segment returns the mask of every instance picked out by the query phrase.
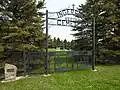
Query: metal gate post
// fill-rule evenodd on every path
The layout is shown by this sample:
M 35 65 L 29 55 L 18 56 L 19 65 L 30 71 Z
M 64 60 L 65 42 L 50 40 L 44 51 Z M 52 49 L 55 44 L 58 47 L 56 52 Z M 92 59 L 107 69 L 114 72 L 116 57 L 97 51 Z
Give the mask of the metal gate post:
M 49 59 L 48 52 L 48 10 L 46 10 L 46 53 L 45 57 L 46 55 L 45 60 L 45 73 L 47 76 L 48 72 L 48 63 Z
M 93 19 L 93 45 L 92 58 L 93 58 L 92 61 L 92 70 L 95 70 L 95 66 L 96 54 L 96 41 L 95 36 L 96 38 L 95 33 L 95 16 Z

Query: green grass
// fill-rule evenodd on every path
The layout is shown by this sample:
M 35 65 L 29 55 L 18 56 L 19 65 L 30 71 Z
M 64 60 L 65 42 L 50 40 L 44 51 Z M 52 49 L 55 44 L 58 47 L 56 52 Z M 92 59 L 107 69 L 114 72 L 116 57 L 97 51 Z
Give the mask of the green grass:
M 90 70 L 73 71 L 67 72 L 55 73 L 48 77 L 44 77 L 39 75 L 35 76 L 32 76 L 28 78 L 19 80 L 14 82 L 6 83 L 0 83 L 0 90 L 120 90 L 120 65 L 115 65 L 113 66 L 98 66 L 95 68 L 99 71 L 95 72 L 94 72 Z
M 51 52 L 55 52 L 57 50 L 53 48 L 49 48 L 48 51 Z

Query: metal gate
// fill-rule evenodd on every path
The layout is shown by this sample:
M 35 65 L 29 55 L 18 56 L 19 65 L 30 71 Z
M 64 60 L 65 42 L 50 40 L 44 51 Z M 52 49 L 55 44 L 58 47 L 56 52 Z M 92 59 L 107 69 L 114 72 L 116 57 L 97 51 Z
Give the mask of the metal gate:
M 68 52 L 64 51 L 59 51 L 61 52 L 52 52 L 48 55 L 51 57 L 50 59 L 52 63 L 50 63 L 51 67 L 50 66 L 51 70 L 54 70 L 54 72 L 60 72 L 72 70 L 77 70 L 86 69 L 90 69 L 91 67 L 92 56 L 91 51 L 66 51 Z

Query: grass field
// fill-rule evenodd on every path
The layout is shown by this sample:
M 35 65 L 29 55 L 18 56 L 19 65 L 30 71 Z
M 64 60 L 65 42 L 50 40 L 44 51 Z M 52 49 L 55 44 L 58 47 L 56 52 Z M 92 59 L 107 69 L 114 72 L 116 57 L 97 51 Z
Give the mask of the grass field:
M 48 51 L 51 52 L 55 52 L 57 50 L 53 48 L 49 48 Z
M 99 71 L 95 72 L 94 72 L 90 70 L 73 71 L 67 72 L 55 73 L 48 77 L 44 77 L 39 75 L 35 76 L 32 76 L 28 78 L 19 80 L 14 82 L 6 83 L 0 83 L 0 90 L 120 90 L 120 65 L 115 65 L 113 66 L 98 66 L 95 68 Z

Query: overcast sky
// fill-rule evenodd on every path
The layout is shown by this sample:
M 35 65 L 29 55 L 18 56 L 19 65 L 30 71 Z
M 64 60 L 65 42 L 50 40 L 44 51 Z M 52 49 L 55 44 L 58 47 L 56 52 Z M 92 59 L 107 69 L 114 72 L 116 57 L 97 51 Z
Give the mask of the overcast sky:
M 73 4 L 75 4 L 77 6 L 81 4 L 84 4 L 86 0 L 46 0 L 46 6 L 49 12 L 57 12 L 61 10 L 69 7 Z M 73 39 L 74 39 L 72 35 L 69 35 L 75 32 L 71 31 L 72 28 L 70 27 L 56 26 L 49 26 L 49 35 L 51 35 L 53 39 L 53 37 L 59 38 L 58 37 L 62 40 L 66 39 L 70 41 Z M 50 14 L 49 17 L 54 17 L 54 15 L 51 16 Z M 52 23 L 50 20 L 49 23 Z

